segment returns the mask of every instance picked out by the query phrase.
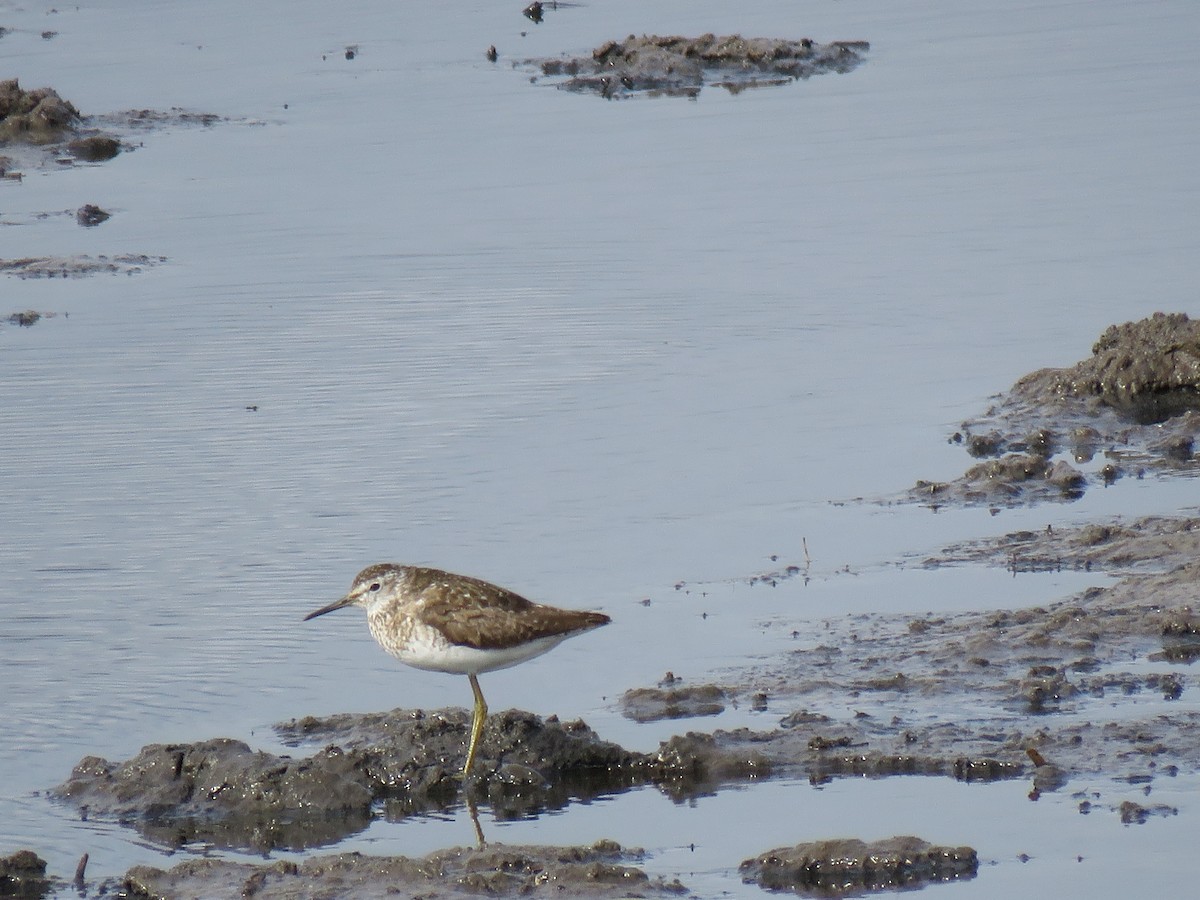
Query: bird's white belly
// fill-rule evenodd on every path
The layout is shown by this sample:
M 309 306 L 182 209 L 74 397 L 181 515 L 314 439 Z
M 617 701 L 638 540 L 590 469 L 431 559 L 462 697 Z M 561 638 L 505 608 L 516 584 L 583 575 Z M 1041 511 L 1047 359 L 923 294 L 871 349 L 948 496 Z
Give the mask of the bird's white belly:
M 390 652 L 405 664 L 425 670 L 457 674 L 478 674 L 512 666 L 545 653 L 563 641 L 568 635 L 558 635 L 540 638 L 528 643 L 507 648 L 479 649 L 450 643 L 438 632 L 430 628 L 417 626 L 402 647 L 388 648 Z

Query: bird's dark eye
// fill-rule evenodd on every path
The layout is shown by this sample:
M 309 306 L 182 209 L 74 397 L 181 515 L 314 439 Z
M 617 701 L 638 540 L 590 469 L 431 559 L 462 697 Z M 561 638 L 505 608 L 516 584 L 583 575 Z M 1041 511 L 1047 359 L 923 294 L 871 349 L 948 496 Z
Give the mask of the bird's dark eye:
M 379 582 L 375 582 L 370 585 L 369 592 L 375 592 L 379 590 L 381 586 Z

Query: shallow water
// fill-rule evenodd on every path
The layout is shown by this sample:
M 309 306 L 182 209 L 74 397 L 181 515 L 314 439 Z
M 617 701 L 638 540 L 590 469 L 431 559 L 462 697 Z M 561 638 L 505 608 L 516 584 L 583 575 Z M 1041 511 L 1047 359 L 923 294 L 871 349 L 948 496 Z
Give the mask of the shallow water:
M 894 566 L 963 538 L 1105 516 L 1195 508 L 1193 482 L 1127 479 L 1071 505 L 991 514 L 865 503 L 963 470 L 967 456 L 944 438 L 1027 370 L 1081 359 L 1106 325 L 1194 304 L 1197 213 L 1195 44 L 1200 18 L 1192 3 L 996 3 L 984 10 L 886 2 L 728 5 L 604 3 L 557 9 L 536 27 L 513 4 L 246 5 L 112 2 L 51 12 L 50 4 L 0 5 L 2 76 L 54 87 L 86 113 L 177 107 L 230 117 L 214 128 L 170 126 L 106 165 L 27 172 L 23 183 L 0 183 L 0 256 L 149 253 L 169 262 L 137 275 L 2 283 L 0 314 L 28 308 L 61 313 L 30 328 L 0 327 L 0 597 L 7 625 L 0 633 L 0 852 L 30 845 L 66 875 L 86 849 L 95 876 L 169 858 L 119 826 L 80 822 L 42 797 L 86 753 L 124 759 L 146 743 L 229 735 L 270 746 L 269 723 L 310 713 L 467 703 L 465 681 L 401 669 L 372 645 L 361 618 L 349 613 L 301 625 L 302 614 L 335 598 L 364 564 L 392 558 L 474 573 L 546 602 L 607 610 L 615 625 L 484 682 L 491 705 L 584 717 L 605 737 L 648 750 L 673 729 L 623 721 L 614 700 L 670 671 L 696 681 L 779 650 L 824 617 L 875 610 L 919 613 L 1045 602 L 1100 580 L 1065 573 L 1022 576 L 970 568 L 928 572 Z M 500 830 L 508 842 L 605 836 L 654 848 L 653 871 L 701 874 L 705 891 L 742 891 L 726 841 L 735 815 L 755 824 L 746 853 L 816 837 L 911 832 L 1001 860 L 960 893 L 1048 892 L 1060 883 L 1103 897 L 1177 883 L 1167 858 L 1189 839 L 1195 782 L 1178 780 L 1179 817 L 1126 828 L 1110 814 L 1081 817 L 1065 796 L 1028 803 L 1022 785 L 967 786 L 897 779 L 827 786 L 761 784 L 678 808 L 647 790 Z M 854 72 L 732 96 L 710 87 L 696 100 L 602 101 L 531 82 L 523 58 L 582 51 L 634 30 L 871 40 L 869 61 Z M 468 842 L 473 834 L 461 818 L 373 827 L 363 839 L 380 854 Z M 808 545 L 810 581 L 749 588 L 744 578 L 803 558 Z M 90 202 L 115 214 L 86 231 L 62 214 Z M 1104 863 L 1072 868 L 1077 828 Z M 1048 847 L 1052 865 L 1012 862 L 1028 846 Z M 745 712 L 683 726 L 742 724 Z M 997 832 L 967 828 L 983 810 Z

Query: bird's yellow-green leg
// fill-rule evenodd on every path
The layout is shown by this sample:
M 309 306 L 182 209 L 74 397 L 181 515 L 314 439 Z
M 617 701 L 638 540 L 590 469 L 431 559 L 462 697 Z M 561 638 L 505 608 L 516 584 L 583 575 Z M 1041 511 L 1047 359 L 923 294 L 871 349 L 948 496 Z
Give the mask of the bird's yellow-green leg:
M 478 741 L 483 729 L 488 712 L 488 709 L 477 678 L 475 674 L 469 674 L 469 679 L 475 697 L 474 713 L 471 731 L 471 736 L 465 765 L 463 771 L 463 778 L 467 777 L 474 761 Z

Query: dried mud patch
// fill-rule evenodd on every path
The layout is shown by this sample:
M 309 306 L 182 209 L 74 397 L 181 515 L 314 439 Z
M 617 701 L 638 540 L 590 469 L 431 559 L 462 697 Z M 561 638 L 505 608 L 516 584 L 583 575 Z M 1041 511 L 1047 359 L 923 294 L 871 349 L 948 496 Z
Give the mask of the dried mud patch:
M 631 35 L 622 41 L 611 40 L 595 48 L 588 56 L 527 59 L 523 64 L 535 67 L 561 89 L 581 93 L 593 93 L 610 100 L 639 95 L 695 98 L 705 86 L 721 87 L 735 94 L 748 88 L 784 84 L 822 73 L 848 73 L 864 61 L 870 45 L 864 41 L 836 41 L 822 45 L 808 38 L 792 40 L 706 34 L 699 37 Z
M 936 507 L 947 504 L 1009 506 L 1077 499 L 1094 484 L 1111 485 L 1125 477 L 1142 477 L 1145 473 L 1197 475 L 1200 469 L 1194 450 L 1200 427 L 1200 324 L 1181 313 L 1157 313 L 1145 319 L 1109 327 L 1094 344 L 1091 356 L 1069 367 L 1041 369 L 1022 378 L 984 414 L 965 423 L 950 439 L 980 461 L 952 482 L 919 481 L 907 498 Z

